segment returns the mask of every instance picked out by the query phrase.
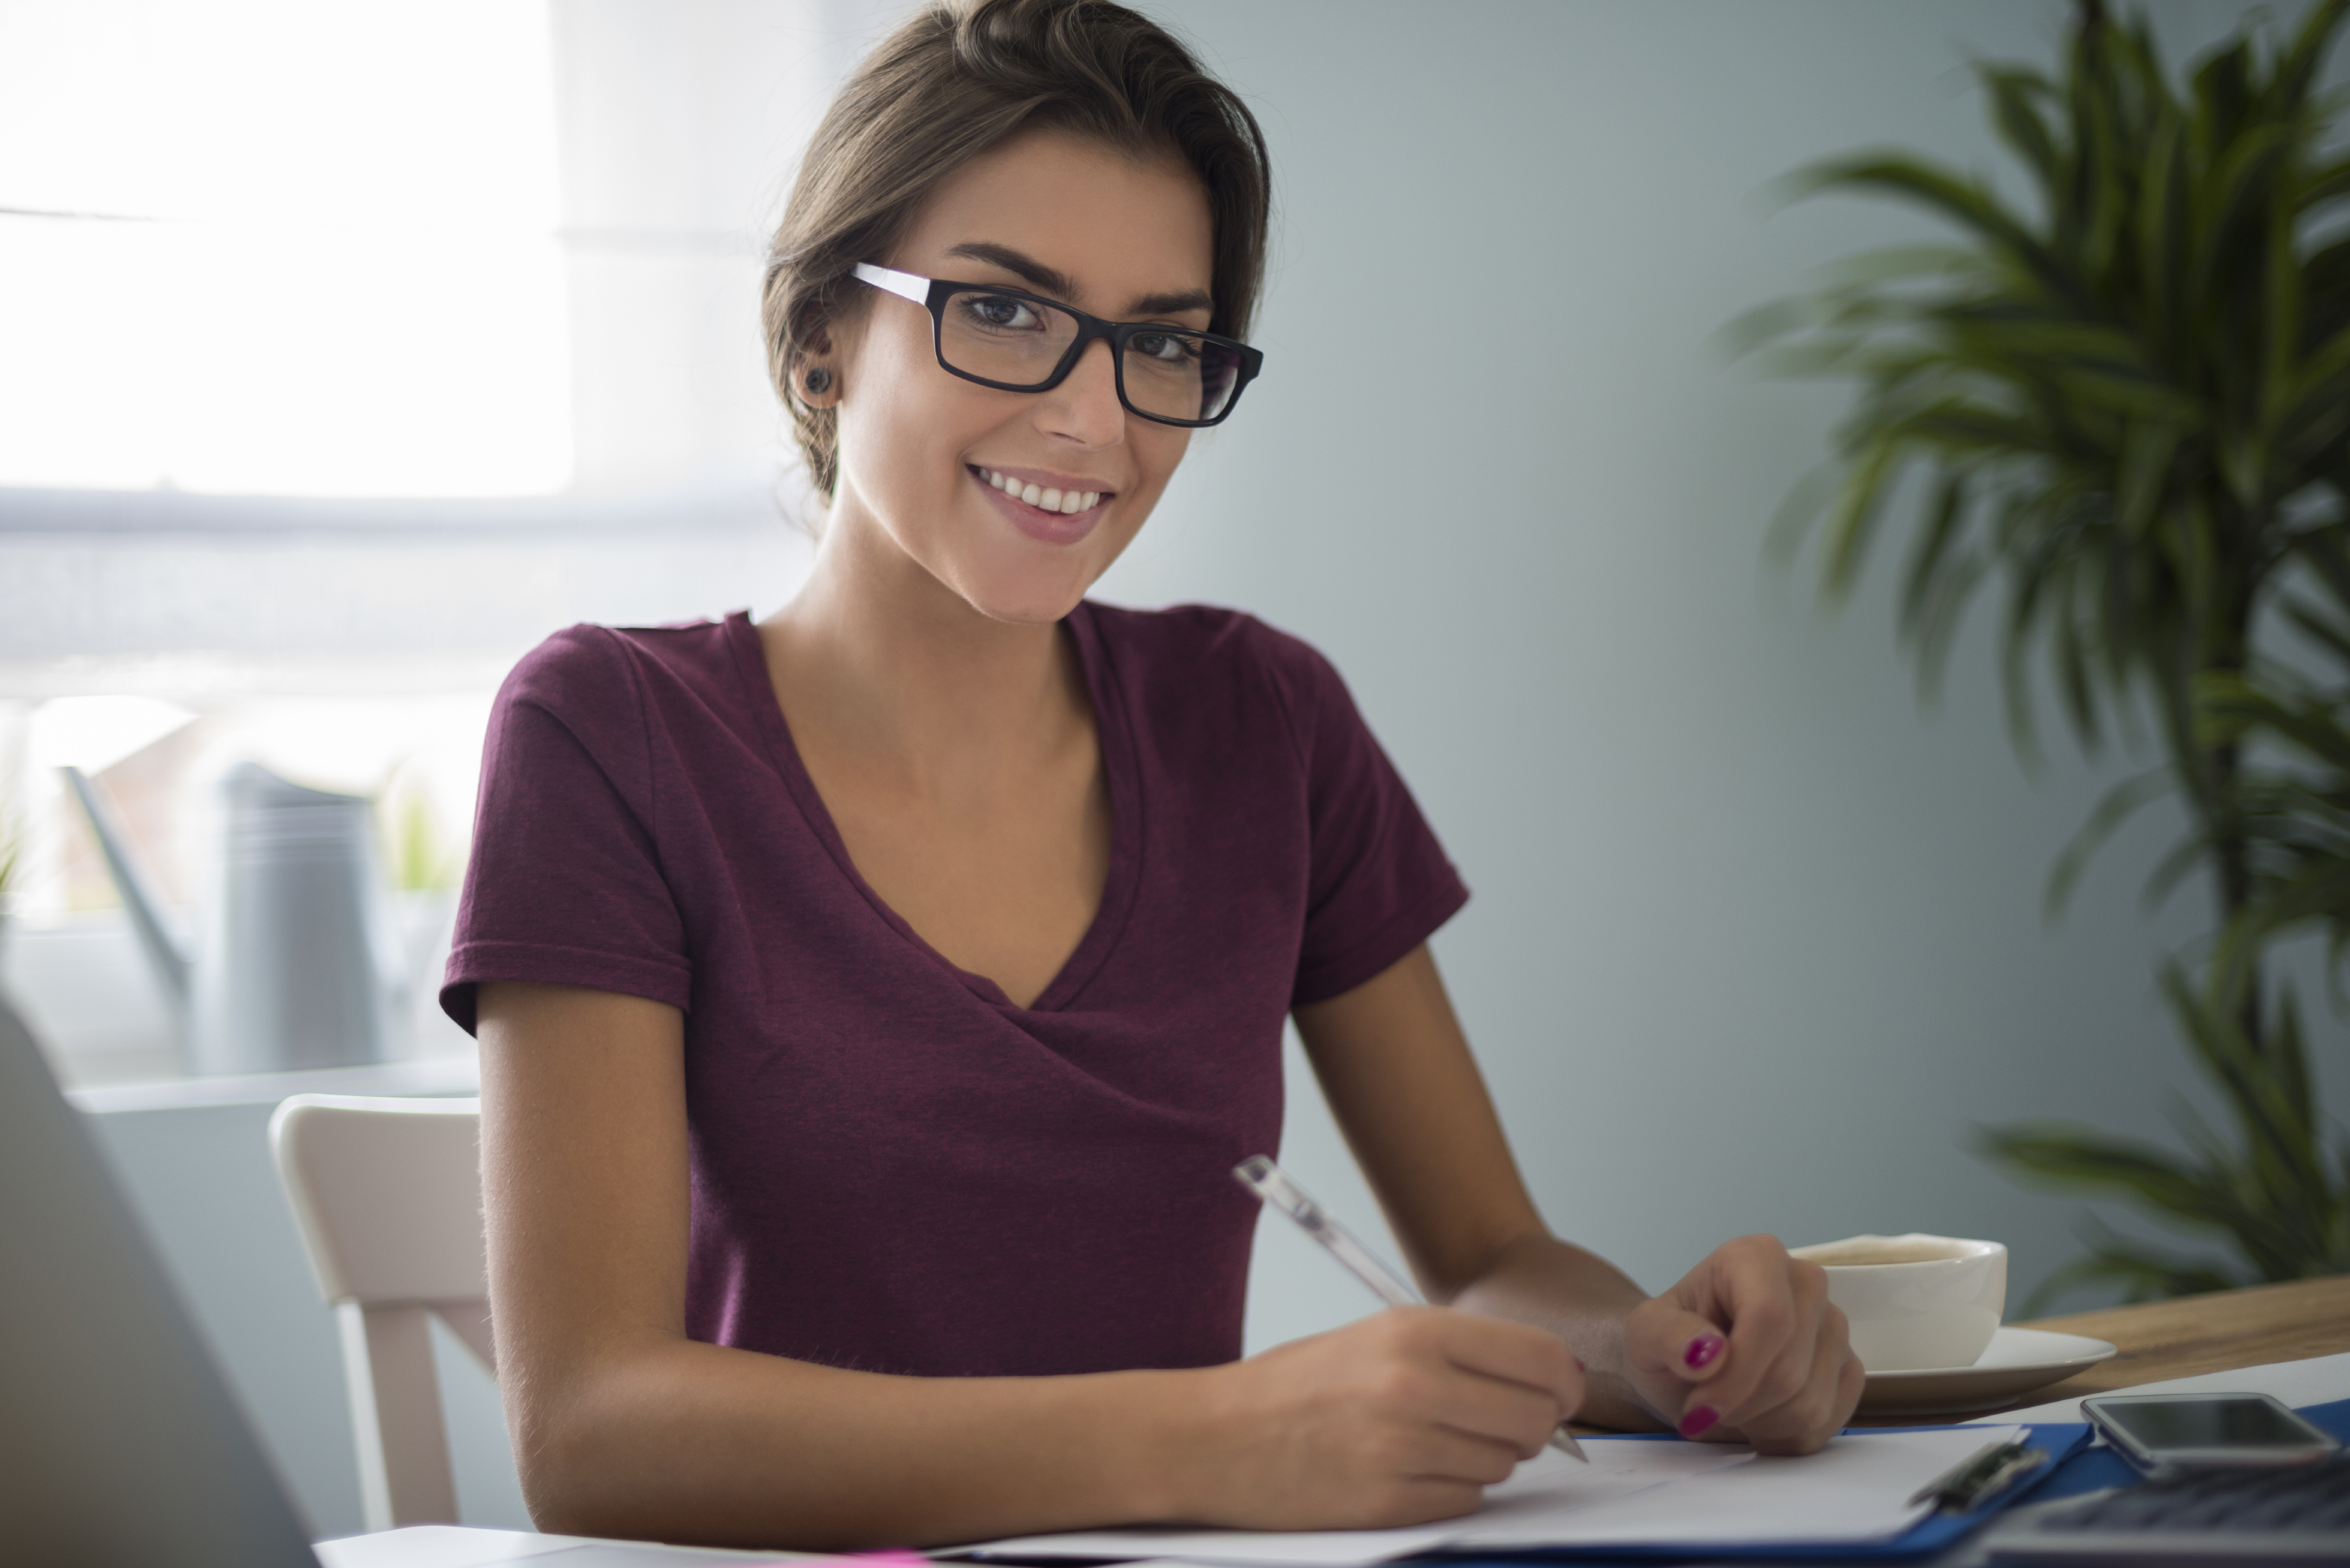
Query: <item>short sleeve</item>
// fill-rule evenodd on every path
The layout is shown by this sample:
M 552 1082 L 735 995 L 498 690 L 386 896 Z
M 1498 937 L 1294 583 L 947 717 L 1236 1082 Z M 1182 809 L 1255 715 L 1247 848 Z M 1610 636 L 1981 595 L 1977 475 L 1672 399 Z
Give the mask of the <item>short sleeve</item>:
M 602 628 L 580 627 L 556 635 L 524 659 L 500 691 L 487 730 L 473 843 L 441 999 L 445 1012 L 471 1033 L 476 1025 L 476 987 L 484 981 L 511 981 L 574 985 L 637 995 L 686 1008 L 692 977 L 679 909 L 661 871 L 654 827 L 653 778 L 641 683 L 626 644 Z
M 1305 765 L 1311 840 L 1307 906 L 1291 1006 L 1328 1000 L 1370 980 L 1411 952 L 1464 905 L 1469 893 L 1395 767 L 1365 722 L 1337 671 L 1319 652 L 1302 641 L 1265 628 L 1267 662 L 1287 711 Z

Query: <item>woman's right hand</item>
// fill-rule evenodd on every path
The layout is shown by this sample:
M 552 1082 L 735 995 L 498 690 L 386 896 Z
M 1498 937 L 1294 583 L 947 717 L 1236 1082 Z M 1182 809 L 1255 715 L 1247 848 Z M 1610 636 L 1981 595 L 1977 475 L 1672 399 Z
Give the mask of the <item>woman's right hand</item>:
M 1574 1414 L 1584 1396 L 1584 1373 L 1562 1339 L 1542 1329 L 1439 1307 L 1405 1306 L 1201 1374 L 1202 1425 L 1181 1471 L 1194 1480 L 1180 1517 L 1201 1522 L 1256 1529 L 1354 1529 L 1398 1526 L 1462 1515 L 1479 1507 L 1484 1487 L 1500 1481 L 1544 1446 L 1557 1423 Z

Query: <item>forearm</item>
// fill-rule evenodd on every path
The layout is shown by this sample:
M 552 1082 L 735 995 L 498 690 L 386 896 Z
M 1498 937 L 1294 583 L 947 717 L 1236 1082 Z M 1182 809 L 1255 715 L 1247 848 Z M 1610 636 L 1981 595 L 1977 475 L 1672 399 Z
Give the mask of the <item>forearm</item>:
M 1628 1380 L 1623 1337 L 1624 1320 L 1648 1297 L 1629 1278 L 1599 1256 L 1544 1234 L 1526 1234 L 1499 1248 L 1475 1277 L 1446 1294 L 1446 1305 L 1545 1328 L 1562 1336 L 1587 1370 L 1587 1395 L 1576 1420 L 1621 1429 L 1655 1429 L 1669 1425 L 1635 1394 Z
M 1356 990 L 1297 1011 L 1299 1031 L 1330 1103 L 1413 1268 L 1432 1300 L 1474 1313 L 1547 1329 L 1562 1337 L 1586 1367 L 1588 1385 L 1580 1416 L 1600 1425 L 1646 1428 L 1663 1424 L 1625 1381 L 1624 1320 L 1648 1298 L 1628 1278 L 1599 1257 L 1550 1237 L 1535 1212 L 1429 950 L 1423 946 Z
M 678 1339 L 646 1339 L 553 1376 L 516 1378 L 513 1401 L 517 1457 L 533 1518 L 544 1528 L 572 1533 L 826 1550 L 946 1543 L 1009 1534 L 1167 1518 L 1183 1511 L 1176 1487 L 1199 1373 L 1139 1372 L 1037 1378 L 919 1378 L 852 1372 Z

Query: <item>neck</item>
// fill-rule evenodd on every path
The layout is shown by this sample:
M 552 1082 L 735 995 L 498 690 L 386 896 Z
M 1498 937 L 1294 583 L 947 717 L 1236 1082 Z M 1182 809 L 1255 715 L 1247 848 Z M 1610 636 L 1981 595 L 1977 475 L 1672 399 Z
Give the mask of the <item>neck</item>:
M 876 524 L 836 516 L 801 593 L 761 627 L 778 691 L 795 729 L 820 728 L 830 744 L 846 747 L 925 793 L 981 786 L 1069 738 L 1072 725 L 1089 725 L 1090 709 L 1075 654 L 1055 623 L 1012 623 L 988 618 L 911 559 Z

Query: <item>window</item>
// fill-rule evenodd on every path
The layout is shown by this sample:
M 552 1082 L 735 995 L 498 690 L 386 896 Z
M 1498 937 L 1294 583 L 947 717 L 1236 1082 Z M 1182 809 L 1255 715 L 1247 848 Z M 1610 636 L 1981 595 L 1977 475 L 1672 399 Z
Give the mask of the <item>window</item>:
M 543 0 L 402 0 L 398 5 L 289 0 L 37 0 L 0 9 L 0 484 L 324 496 L 504 496 L 560 491 L 571 476 L 570 375 L 548 18 Z
M 412 1057 L 464 1047 L 429 999 L 466 833 L 484 713 L 504 670 L 549 631 L 581 619 L 640 624 L 780 603 L 806 572 L 808 542 L 787 520 L 807 505 L 766 376 L 757 317 L 764 236 L 831 81 L 893 16 L 852 0 L 692 5 L 647 0 L 11 0 L 0 5 L 0 835 L 20 851 L 1 906 L 0 976 L 84 1086 L 172 1072 L 169 1019 L 94 845 L 52 764 L 70 760 L 101 775 L 183 930 L 202 923 L 218 773 L 250 759 L 305 783 L 372 795 L 414 983 Z

